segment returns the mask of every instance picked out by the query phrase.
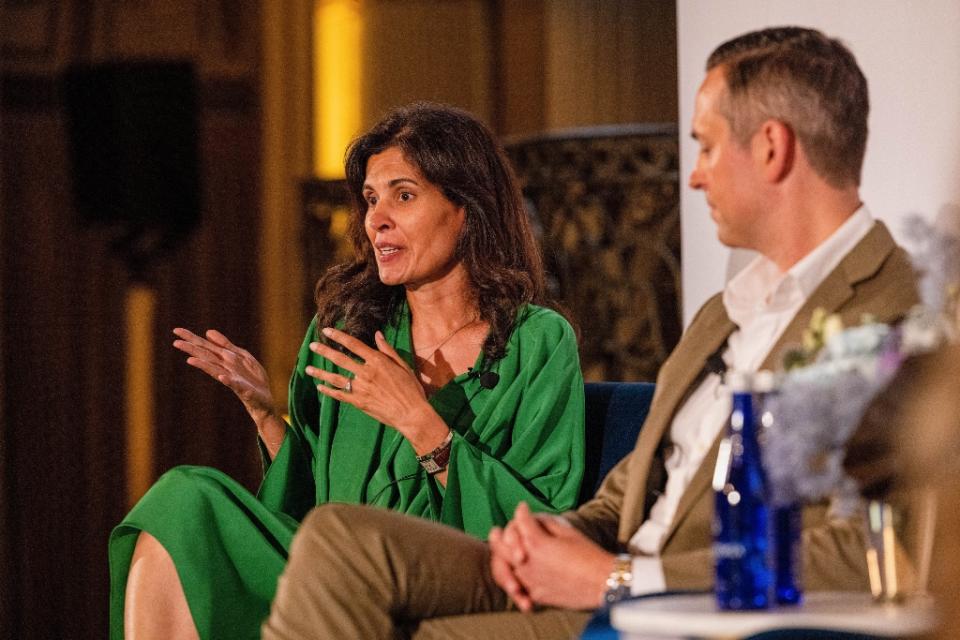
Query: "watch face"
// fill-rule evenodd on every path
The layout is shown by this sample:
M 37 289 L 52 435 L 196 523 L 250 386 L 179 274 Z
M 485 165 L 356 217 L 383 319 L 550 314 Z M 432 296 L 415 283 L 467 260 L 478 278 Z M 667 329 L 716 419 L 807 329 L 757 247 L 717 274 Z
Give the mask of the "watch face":
M 417 460 L 424 469 L 430 474 L 435 474 L 444 470 L 448 465 L 451 453 L 452 447 L 453 432 L 451 430 L 442 444 L 432 451 L 422 456 L 417 456 Z
M 433 474 L 438 472 L 443 469 L 431 458 L 431 459 L 421 461 L 420 463 L 422 467 L 426 470 L 428 474 Z
M 616 587 L 607 590 L 604 595 L 604 599 L 606 603 L 611 604 L 618 602 L 631 594 L 629 588 L 625 584 L 621 584 Z

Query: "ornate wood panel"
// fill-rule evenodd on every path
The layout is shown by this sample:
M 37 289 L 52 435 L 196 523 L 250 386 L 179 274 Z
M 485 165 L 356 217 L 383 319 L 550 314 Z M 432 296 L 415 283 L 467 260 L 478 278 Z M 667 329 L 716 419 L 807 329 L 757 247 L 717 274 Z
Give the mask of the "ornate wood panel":
M 592 128 L 514 141 L 507 145 L 531 213 L 541 232 L 543 250 L 556 295 L 579 324 L 581 335 L 581 361 L 586 380 L 654 380 L 659 367 L 679 338 L 682 328 L 680 312 L 680 253 L 678 157 L 675 125 L 637 125 Z

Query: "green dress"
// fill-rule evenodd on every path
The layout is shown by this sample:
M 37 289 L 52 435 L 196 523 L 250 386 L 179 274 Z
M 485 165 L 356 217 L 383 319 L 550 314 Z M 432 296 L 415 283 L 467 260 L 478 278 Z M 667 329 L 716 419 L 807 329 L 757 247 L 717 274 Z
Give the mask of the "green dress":
M 329 502 L 372 504 L 435 520 L 485 539 L 491 527 L 505 524 L 521 500 L 540 511 L 563 511 L 574 507 L 583 474 L 584 444 L 584 396 L 575 335 L 566 320 L 551 310 L 527 304 L 521 311 L 504 358 L 486 368 L 500 376 L 493 388 L 485 388 L 472 371 L 456 377 L 430 397 L 430 404 L 455 432 L 445 488 L 422 470 L 408 441 L 396 431 L 345 403 L 341 404 L 317 392 L 314 379 L 304 373 L 307 365 L 334 371 L 339 368 L 309 350 L 318 328 L 311 323 L 289 385 L 290 427 L 276 458 L 268 466 L 256 497 L 224 473 L 205 467 L 178 467 L 166 472 L 111 533 L 109 544 L 111 583 L 111 639 L 123 638 L 124 597 L 132 553 L 140 530 L 152 534 L 172 556 L 201 639 L 259 638 L 260 624 L 267 614 L 293 536 L 302 518 L 314 506 Z M 409 309 L 404 305 L 394 323 L 384 329 L 385 338 L 412 364 Z M 483 367 L 482 353 L 473 369 Z

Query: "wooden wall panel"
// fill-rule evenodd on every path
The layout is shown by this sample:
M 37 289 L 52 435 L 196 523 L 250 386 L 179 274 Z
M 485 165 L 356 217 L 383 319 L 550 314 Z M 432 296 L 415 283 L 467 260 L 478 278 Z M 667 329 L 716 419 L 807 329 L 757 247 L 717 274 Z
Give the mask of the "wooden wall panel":
M 256 104 L 238 104 L 205 111 L 200 131 L 202 152 L 203 218 L 200 228 L 181 250 L 157 270 L 156 285 L 160 301 L 156 322 L 156 350 L 158 403 L 157 428 L 157 469 L 159 473 L 177 464 L 207 464 L 225 471 L 255 491 L 260 470 L 253 424 L 231 391 L 184 363 L 185 357 L 171 346 L 173 327 L 184 326 L 198 333 L 214 327 L 255 354 L 261 353 L 258 295 L 259 199 L 259 129 Z
M 430 100 L 444 102 L 468 109 L 487 122 L 491 117 L 491 38 L 491 3 L 480 0 L 371 0 L 363 4 L 364 17 L 362 67 L 364 128 L 371 127 L 389 108 L 416 100 Z
M 3 177 L 4 364 L 5 373 L 3 438 L 6 450 L 4 514 L 11 553 L 3 581 L 11 586 L 10 628 L 18 631 L 12 637 L 79 637 L 80 630 L 103 629 L 103 609 L 89 604 L 107 601 L 105 536 L 123 509 L 123 417 L 122 354 L 117 350 L 125 275 L 121 265 L 109 257 L 103 236 L 78 228 L 71 209 L 69 168 L 63 151 L 64 121 L 56 112 L 5 112 L 2 141 Z
M 218 327 L 255 352 L 259 350 L 260 118 L 257 1 L 239 3 L 178 2 L 170 9 L 163 3 L 25 3 L 14 8 L 39 7 L 51 28 L 24 41 L 46 43 L 30 49 L 11 47 L 5 33 L 0 86 L 0 434 L 0 636 L 22 639 L 101 638 L 107 635 L 108 580 L 107 537 L 127 511 L 125 479 L 124 297 L 132 275 L 109 248 L 116 234 L 108 229 L 81 227 L 73 210 L 67 124 L 61 89 L 62 72 L 72 63 L 112 60 L 117 55 L 137 57 L 137 34 L 147 34 L 142 45 L 164 43 L 164 50 L 139 50 L 142 58 L 162 59 L 166 55 L 194 61 L 200 73 L 199 145 L 202 162 L 202 221 L 200 228 L 146 274 L 157 293 L 152 390 L 156 397 L 156 472 L 177 464 L 208 464 L 224 470 L 252 489 L 258 484 L 260 466 L 250 421 L 232 393 L 190 368 L 170 345 L 172 326 Z M 163 17 L 154 25 L 143 16 Z
M 543 0 L 499 0 L 495 5 L 496 12 L 494 16 L 496 45 L 493 52 L 496 57 L 494 71 L 495 75 L 494 124 L 501 135 L 529 134 L 546 130 L 546 115 L 544 110 L 546 86 L 543 63 L 546 53 L 545 4 Z
M 5 347 L 6 337 L 7 315 L 5 301 L 5 282 L 7 278 L 7 271 L 4 258 L 6 245 L 6 227 L 1 221 L 8 216 L 5 194 L 6 177 L 3 148 L 0 146 L 0 496 L 9 495 L 10 483 L 8 477 L 12 468 L 8 454 L 7 429 L 8 418 L 6 406 L 6 351 Z M 9 522 L 8 510 L 0 507 L 0 573 L 9 574 L 12 566 L 13 553 L 12 542 L 12 529 Z M 0 628 L 9 628 L 13 610 L 13 601 L 12 588 L 0 589 Z M 6 120 L 4 110 L 0 107 L 0 132 Z
M 544 108 L 547 130 L 603 124 L 650 122 L 677 122 L 676 72 L 676 29 L 675 2 L 660 0 L 567 0 L 546 5 L 546 36 L 544 74 L 546 86 Z
M 311 51 L 313 0 L 287 0 L 283 3 L 269 2 L 262 6 L 261 26 L 262 52 L 260 119 L 262 124 L 260 244 L 257 257 L 260 267 L 260 311 L 263 322 L 260 332 L 262 361 L 271 376 L 271 386 L 275 400 L 282 406 L 286 404 L 287 380 L 310 316 L 298 312 L 303 292 L 312 285 L 297 266 L 304 263 L 301 240 L 299 180 L 311 173 L 313 166 L 311 152 L 313 148 L 312 60 Z

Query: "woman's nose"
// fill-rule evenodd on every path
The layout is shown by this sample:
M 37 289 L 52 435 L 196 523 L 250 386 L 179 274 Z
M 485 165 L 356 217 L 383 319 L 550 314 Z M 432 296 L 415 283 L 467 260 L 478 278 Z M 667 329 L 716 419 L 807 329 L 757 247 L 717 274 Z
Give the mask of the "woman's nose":
M 370 228 L 377 231 L 391 228 L 393 224 L 391 213 L 388 206 L 384 202 L 379 202 L 368 207 L 367 216 L 367 223 Z

